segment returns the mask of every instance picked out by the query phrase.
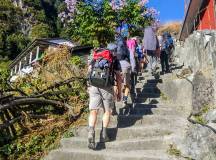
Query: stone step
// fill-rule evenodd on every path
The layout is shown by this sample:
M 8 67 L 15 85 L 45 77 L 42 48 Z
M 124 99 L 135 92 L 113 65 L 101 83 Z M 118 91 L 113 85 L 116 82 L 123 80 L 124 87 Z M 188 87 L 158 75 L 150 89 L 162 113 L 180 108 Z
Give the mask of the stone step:
M 51 151 L 50 155 L 44 159 L 49 160 L 169 160 L 169 158 L 167 155 L 165 150 L 148 150 L 128 151 L 122 152 L 114 150 L 106 150 L 94 151 L 87 149 L 60 149 L 52 151 Z
M 139 94 L 136 96 L 139 98 L 160 98 L 160 93 L 152 93 L 144 92 Z
M 178 130 L 179 126 L 172 126 L 172 124 L 165 124 L 161 125 L 156 125 L 136 126 L 125 128 L 108 128 L 107 133 L 108 131 L 108 135 L 111 141 L 117 140 L 121 140 L 138 138 L 142 138 L 160 136 L 165 136 L 170 135 Z M 88 128 L 86 125 L 85 127 L 81 127 L 73 131 L 75 137 L 80 137 L 87 138 L 88 132 Z M 99 128 L 96 128 L 95 132 L 96 136 L 96 140 L 99 140 L 100 138 L 101 126 L 96 126 Z
M 157 87 L 157 83 L 150 83 L 140 82 L 136 84 L 135 88 L 140 88 L 149 87 L 156 88 Z
M 152 114 L 157 115 L 183 115 L 183 113 L 179 111 L 175 110 L 177 109 L 167 108 L 149 108 L 133 107 L 135 108 L 131 107 L 126 107 L 128 108 L 119 109 L 119 114 L 124 115 L 136 115 L 134 114 L 141 115 L 154 115 Z
M 118 126 L 119 128 L 123 128 L 133 126 L 133 125 L 135 126 L 151 124 L 157 124 L 172 123 L 174 121 L 178 121 L 180 118 L 178 116 L 174 115 L 165 115 L 167 116 L 159 115 L 120 115 L 116 116 L 112 116 L 110 120 L 110 126 L 114 127 Z M 101 125 L 102 123 L 102 118 L 98 118 L 97 123 L 97 125 Z
M 162 137 L 140 138 L 132 139 L 128 139 L 116 141 L 108 142 L 104 144 L 105 143 L 102 143 L 96 142 L 96 149 L 112 149 L 118 151 L 122 151 L 141 150 L 156 150 L 165 149 L 169 146 L 168 145 L 164 143 L 164 137 L 160 136 Z M 83 149 L 87 148 L 88 143 L 87 142 L 87 138 L 74 137 L 72 138 L 62 139 L 61 143 L 61 147 L 69 149 L 69 148 L 74 149 L 82 148 Z
M 160 89 L 156 88 L 158 87 L 152 87 L 144 86 L 141 88 L 138 87 L 137 86 L 136 91 L 138 94 L 143 93 L 160 93 Z
M 135 103 L 139 103 L 152 104 L 158 104 L 162 101 L 160 97 L 155 98 L 145 97 L 137 97 L 135 101 Z

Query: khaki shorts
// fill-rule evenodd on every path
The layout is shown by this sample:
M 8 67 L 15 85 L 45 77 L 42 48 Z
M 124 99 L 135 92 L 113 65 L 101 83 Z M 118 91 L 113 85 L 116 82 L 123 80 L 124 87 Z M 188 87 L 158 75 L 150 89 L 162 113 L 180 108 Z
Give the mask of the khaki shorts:
M 105 88 L 104 89 L 95 87 L 94 86 L 90 86 L 88 89 L 90 101 L 89 104 L 89 109 L 92 110 L 97 110 L 102 107 L 106 111 L 111 111 L 114 107 L 114 96 L 113 96 L 114 94 L 113 87 Z
M 130 87 L 131 83 L 131 70 L 129 69 L 122 69 L 123 79 L 123 85 L 129 87 Z

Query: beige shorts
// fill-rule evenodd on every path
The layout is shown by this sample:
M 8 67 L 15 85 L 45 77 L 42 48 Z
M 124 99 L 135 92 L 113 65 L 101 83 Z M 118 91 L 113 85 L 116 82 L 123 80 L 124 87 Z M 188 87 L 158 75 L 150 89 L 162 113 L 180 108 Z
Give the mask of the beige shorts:
M 131 70 L 129 69 L 122 69 L 123 79 L 123 85 L 130 87 L 131 83 Z
M 114 94 L 113 87 L 105 88 L 103 89 L 92 86 L 91 85 L 88 89 L 90 102 L 89 103 L 89 109 L 92 110 L 97 110 L 102 107 L 106 111 L 111 111 L 113 109 L 114 105 L 114 96 L 113 96 Z

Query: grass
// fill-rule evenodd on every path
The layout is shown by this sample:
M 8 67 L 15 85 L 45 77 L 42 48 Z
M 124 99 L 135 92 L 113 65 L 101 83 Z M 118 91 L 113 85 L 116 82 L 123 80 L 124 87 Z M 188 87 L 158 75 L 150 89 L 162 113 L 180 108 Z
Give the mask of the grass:
M 167 101 L 170 99 L 163 93 L 160 93 L 160 96 L 162 100 Z
M 180 157 L 181 155 L 181 151 L 177 149 L 177 147 L 175 145 L 171 144 L 170 143 L 169 147 L 168 151 L 167 151 L 169 155 Z
M 194 116 L 194 117 L 196 121 L 197 122 L 201 124 L 207 124 L 207 122 L 203 117 L 202 115 L 198 115 Z

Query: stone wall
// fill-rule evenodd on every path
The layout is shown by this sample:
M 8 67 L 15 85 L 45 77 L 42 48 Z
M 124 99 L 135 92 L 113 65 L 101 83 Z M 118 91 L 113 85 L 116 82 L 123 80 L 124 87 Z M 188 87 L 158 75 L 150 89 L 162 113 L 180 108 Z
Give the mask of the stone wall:
M 205 30 L 207 31 L 196 31 L 185 40 L 187 41 L 183 42 L 176 45 L 176 49 L 174 54 L 176 58 L 175 59 L 179 66 L 184 65 L 183 69 L 178 72 L 173 72 L 178 74 L 185 69 L 191 70 L 191 73 L 183 78 L 179 79 L 180 78 L 169 79 L 159 86 L 162 92 L 163 92 L 175 103 L 182 104 L 186 105 L 186 108 L 189 109 L 193 116 L 192 118 L 197 121 L 198 120 L 216 130 L 216 108 L 215 110 L 216 102 L 216 31 Z M 189 157 L 196 160 L 216 160 L 216 134 L 209 128 L 199 124 L 190 124 L 186 130 L 182 133 L 185 133 L 181 136 L 184 137 L 182 142 L 178 144 L 179 148 L 184 156 Z
M 213 31 L 207 30 L 205 31 L 195 31 L 189 38 L 188 37 L 184 43 L 184 44 L 176 46 L 175 56 L 179 64 L 184 64 L 186 68 L 187 67 L 189 67 L 193 72 L 195 76 L 197 72 L 202 72 L 204 78 L 209 80 L 212 81 L 211 85 L 214 90 L 216 89 L 216 31 Z M 216 92 L 213 92 L 212 99 L 214 100 L 214 104 L 216 104 Z

